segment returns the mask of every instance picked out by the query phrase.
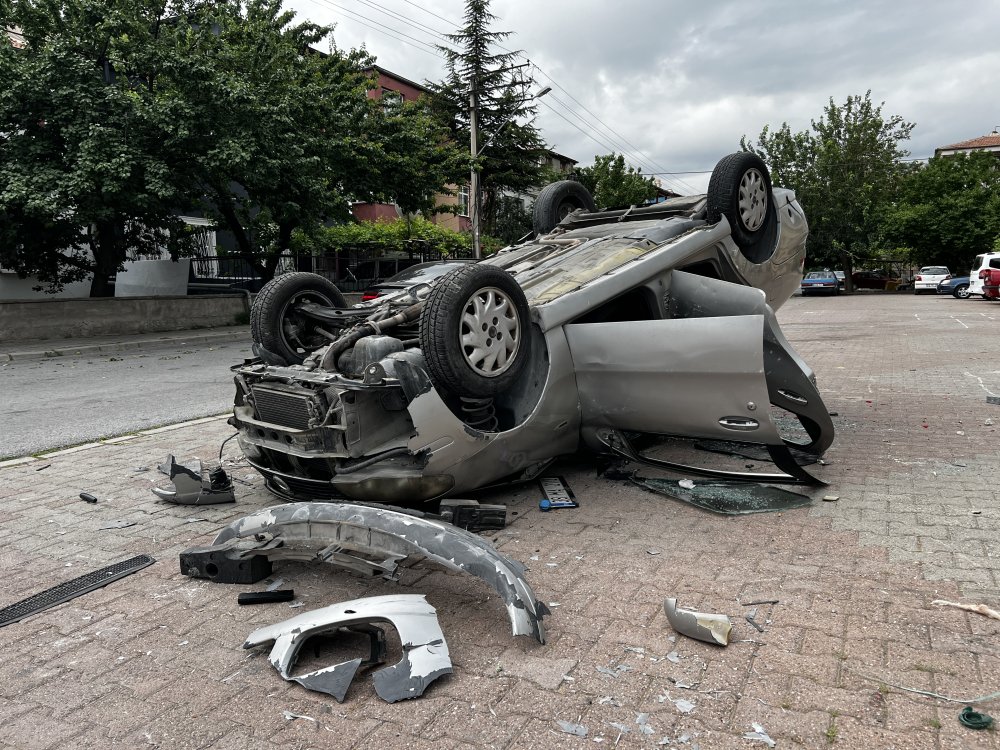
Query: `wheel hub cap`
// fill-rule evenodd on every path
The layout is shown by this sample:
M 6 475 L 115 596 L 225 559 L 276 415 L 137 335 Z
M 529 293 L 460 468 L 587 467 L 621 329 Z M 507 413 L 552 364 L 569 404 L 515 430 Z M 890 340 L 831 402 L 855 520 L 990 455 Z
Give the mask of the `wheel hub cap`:
M 459 334 L 463 353 L 469 366 L 478 374 L 485 377 L 496 377 L 508 370 L 514 361 L 520 342 L 520 327 L 517 313 L 511 300 L 501 289 L 489 287 L 478 291 L 466 302 L 460 320 Z
M 755 231 L 761 227 L 765 219 L 767 204 L 767 195 L 766 186 L 762 175 L 757 169 L 751 168 L 744 173 L 739 186 L 739 208 L 741 219 L 747 230 Z

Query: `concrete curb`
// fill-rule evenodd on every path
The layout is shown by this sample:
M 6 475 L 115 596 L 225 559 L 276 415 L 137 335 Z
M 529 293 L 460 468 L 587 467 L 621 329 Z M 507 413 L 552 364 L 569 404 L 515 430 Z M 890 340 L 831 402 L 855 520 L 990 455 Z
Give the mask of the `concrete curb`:
M 138 340 L 69 345 L 61 342 L 61 345 L 50 349 L 31 349 L 22 351 L 0 352 L 0 362 L 20 361 L 71 356 L 113 353 L 182 343 L 199 344 L 235 340 L 246 340 L 248 336 L 245 328 L 232 331 L 215 331 L 199 333 L 187 332 L 177 332 L 184 335 L 177 335 Z

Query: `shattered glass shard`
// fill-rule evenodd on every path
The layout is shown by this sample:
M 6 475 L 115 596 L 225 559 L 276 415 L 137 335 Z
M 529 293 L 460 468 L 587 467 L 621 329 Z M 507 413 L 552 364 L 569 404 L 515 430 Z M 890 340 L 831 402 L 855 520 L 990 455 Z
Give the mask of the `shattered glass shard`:
M 675 480 L 641 477 L 632 477 L 632 482 L 650 491 L 669 496 L 705 510 L 720 514 L 735 515 L 780 511 L 811 505 L 812 498 L 777 487 L 741 482 L 717 480 L 700 482 L 690 489 L 682 489 Z

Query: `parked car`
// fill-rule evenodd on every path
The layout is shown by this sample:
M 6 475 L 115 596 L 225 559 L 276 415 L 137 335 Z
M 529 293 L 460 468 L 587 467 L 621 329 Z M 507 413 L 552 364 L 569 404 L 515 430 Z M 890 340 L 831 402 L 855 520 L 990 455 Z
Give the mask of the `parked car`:
M 951 278 L 950 270 L 944 266 L 927 266 L 921 268 L 918 272 L 913 281 L 913 290 L 914 294 L 919 294 L 923 292 L 936 292 L 938 284 L 943 281 Z
M 828 270 L 807 272 L 800 285 L 803 296 L 811 294 L 815 294 L 822 293 L 835 295 L 840 293 L 840 283 L 834 272 Z
M 970 295 L 970 278 L 967 276 L 952 276 L 938 283 L 936 288 L 937 294 L 950 294 L 959 299 L 967 299 Z
M 983 298 L 991 300 L 1000 299 L 1000 268 L 994 268 L 990 267 L 984 269 L 979 272 L 979 278 L 981 282 L 983 291 Z
M 846 275 L 844 271 L 838 270 L 833 271 L 833 272 L 838 281 L 838 286 L 841 291 L 844 291 L 846 287 Z
M 892 276 L 886 271 L 878 270 L 880 271 L 857 271 L 852 274 L 852 282 L 855 289 L 872 289 L 877 290 L 896 289 L 902 283 L 900 279 Z
M 422 283 L 427 283 L 471 261 L 467 259 L 451 259 L 453 260 L 418 263 L 402 271 L 380 283 L 374 285 L 364 291 L 362 297 L 362 302 L 373 300 L 391 293 L 398 292 L 414 285 Z
M 1000 269 L 1000 253 L 986 253 L 975 256 L 972 268 L 969 275 L 970 283 L 969 289 L 970 295 L 985 296 L 983 280 L 980 274 L 982 270 L 993 269 Z
M 772 187 L 766 166 L 757 156 L 744 152 L 724 157 L 713 171 L 706 195 L 684 196 L 637 208 L 597 212 L 589 192 L 575 180 L 555 183 L 542 190 L 534 208 L 535 237 L 476 263 L 468 263 L 431 282 L 347 308 L 339 291 L 325 278 L 307 273 L 286 274 L 271 281 L 254 302 L 250 323 L 256 360 L 234 367 L 236 390 L 233 420 L 244 455 L 274 493 L 290 498 L 348 497 L 397 504 L 439 498 L 506 481 L 533 479 L 555 458 L 584 448 L 690 474 L 773 482 L 816 482 L 793 458 L 789 447 L 820 456 L 833 441 L 833 425 L 810 370 L 781 333 L 774 311 L 800 286 L 808 226 L 793 191 Z M 779 473 L 727 472 L 659 460 L 641 454 L 632 441 L 643 432 L 764 445 Z M 771 417 L 769 403 L 798 418 L 808 437 L 788 443 Z

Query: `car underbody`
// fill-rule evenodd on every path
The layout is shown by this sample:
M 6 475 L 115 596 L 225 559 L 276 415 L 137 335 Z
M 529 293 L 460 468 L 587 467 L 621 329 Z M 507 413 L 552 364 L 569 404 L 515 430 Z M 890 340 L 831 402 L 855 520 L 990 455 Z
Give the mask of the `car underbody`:
M 301 273 L 278 277 L 255 304 L 252 326 L 258 358 L 234 368 L 237 391 L 233 418 L 242 451 L 276 494 L 291 499 L 349 498 L 401 504 L 453 495 L 501 482 L 533 479 L 555 458 L 585 448 L 634 460 L 649 461 L 632 446 L 637 433 L 741 441 L 766 446 L 780 473 L 720 472 L 683 465 L 685 471 L 754 481 L 815 482 L 789 455 L 788 445 L 820 456 L 833 441 L 833 428 L 811 371 L 781 334 L 774 312 L 800 285 L 808 225 L 793 192 L 752 184 L 749 166 L 736 186 L 766 197 L 765 204 L 744 202 L 734 187 L 732 206 L 713 206 L 713 193 L 616 211 L 570 210 L 532 239 L 424 285 L 350 308 L 338 303 L 339 292 L 321 277 Z M 770 415 L 772 405 L 795 415 L 809 438 L 787 443 Z

